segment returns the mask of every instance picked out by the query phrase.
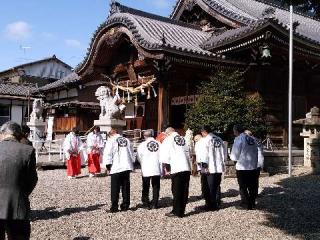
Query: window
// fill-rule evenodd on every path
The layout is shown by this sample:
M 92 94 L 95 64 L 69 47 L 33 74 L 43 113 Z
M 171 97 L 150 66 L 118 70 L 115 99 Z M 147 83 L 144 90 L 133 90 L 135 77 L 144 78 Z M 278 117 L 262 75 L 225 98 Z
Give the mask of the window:
M 10 106 L 6 105 L 4 105 L 0 104 L 0 126 L 6 122 L 10 120 Z

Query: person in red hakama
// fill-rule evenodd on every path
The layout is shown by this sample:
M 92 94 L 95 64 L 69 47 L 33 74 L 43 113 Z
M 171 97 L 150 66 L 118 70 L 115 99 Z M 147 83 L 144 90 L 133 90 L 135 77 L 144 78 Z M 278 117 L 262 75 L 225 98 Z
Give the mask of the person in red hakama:
M 80 152 L 82 144 L 81 140 L 78 136 L 79 131 L 75 128 L 72 129 L 72 130 L 66 137 L 63 144 L 64 153 L 66 157 L 67 161 L 66 163 L 67 167 L 67 176 L 70 178 L 74 178 L 79 175 L 81 174 L 81 163 Z
M 88 165 L 89 177 L 94 177 L 96 174 L 101 172 L 100 162 L 101 156 L 102 150 L 103 152 L 104 143 L 103 139 L 100 133 L 100 128 L 97 126 L 95 126 L 92 132 L 88 135 L 87 139 L 88 157 Z

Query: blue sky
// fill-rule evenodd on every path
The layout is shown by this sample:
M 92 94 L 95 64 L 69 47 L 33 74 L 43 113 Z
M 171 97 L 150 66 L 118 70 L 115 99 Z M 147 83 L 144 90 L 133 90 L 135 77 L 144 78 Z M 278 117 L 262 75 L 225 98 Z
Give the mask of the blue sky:
M 0 71 L 7 69 L 20 64 L 45 58 L 54 54 L 60 59 L 73 67 L 82 61 L 90 42 L 93 33 L 96 29 L 108 16 L 110 0 L 8 0 L 1 2 L 0 27 Z M 176 0 L 119 0 L 120 3 L 131 7 L 161 15 L 168 16 L 172 10 Z

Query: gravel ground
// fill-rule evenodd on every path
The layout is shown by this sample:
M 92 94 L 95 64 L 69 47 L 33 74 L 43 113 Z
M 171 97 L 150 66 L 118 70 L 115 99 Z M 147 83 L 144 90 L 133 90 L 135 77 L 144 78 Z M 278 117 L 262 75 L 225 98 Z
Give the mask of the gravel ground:
M 38 171 L 39 182 L 31 197 L 32 215 L 32 239 L 75 239 L 79 240 L 94 239 L 269 239 L 320 239 L 320 177 L 307 174 L 304 169 L 295 171 L 295 177 L 290 179 L 285 175 L 277 175 L 270 177 L 265 177 L 260 180 L 262 192 L 259 198 L 256 210 L 246 211 L 238 208 L 239 200 L 236 179 L 224 179 L 222 185 L 223 198 L 222 207 L 218 212 L 199 212 L 194 209 L 204 204 L 204 200 L 198 200 L 197 197 L 200 193 L 200 177 L 191 177 L 189 200 L 186 211 L 187 216 L 181 219 L 177 218 L 168 218 L 163 215 L 171 210 L 171 182 L 168 178 L 161 180 L 160 204 L 162 208 L 155 210 L 148 210 L 135 207 L 140 204 L 141 192 L 141 178 L 139 172 L 131 174 L 131 210 L 127 212 L 121 212 L 114 214 L 105 212 L 110 208 L 110 178 L 103 176 L 95 178 L 88 178 L 87 171 L 83 169 L 83 177 L 71 180 L 67 179 L 65 170 Z

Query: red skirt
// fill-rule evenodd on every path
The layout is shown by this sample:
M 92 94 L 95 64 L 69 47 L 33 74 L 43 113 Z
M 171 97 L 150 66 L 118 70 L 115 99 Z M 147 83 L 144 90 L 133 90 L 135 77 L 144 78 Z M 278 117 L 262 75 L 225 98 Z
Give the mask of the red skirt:
M 89 173 L 94 173 L 92 174 L 99 173 L 101 172 L 100 163 L 100 155 L 99 153 L 95 154 L 91 153 L 89 154 L 88 155 L 88 167 Z
M 70 176 L 75 176 L 81 174 L 81 161 L 80 154 L 76 155 L 71 155 L 69 160 L 67 160 L 67 175 Z

